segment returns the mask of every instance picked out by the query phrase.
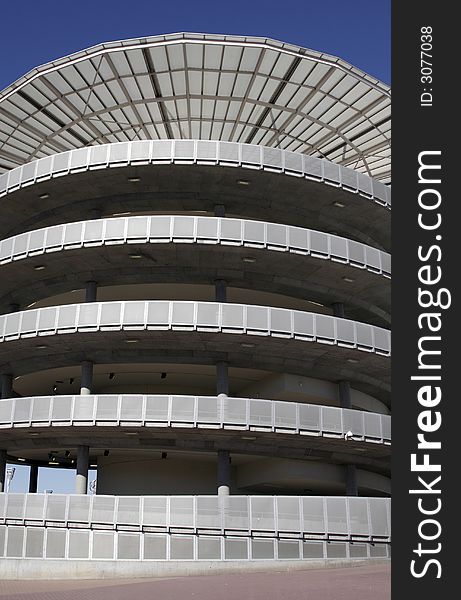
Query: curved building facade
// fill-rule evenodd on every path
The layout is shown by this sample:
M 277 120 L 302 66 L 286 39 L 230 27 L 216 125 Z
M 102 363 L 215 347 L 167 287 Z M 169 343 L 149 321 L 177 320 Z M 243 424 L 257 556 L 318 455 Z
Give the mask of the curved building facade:
M 390 555 L 390 162 L 390 88 L 337 58 L 268 39 L 192 34 L 177 34 L 103 44 L 37 68 L 0 93 L 0 474 L 0 556 L 6 576 L 38 575 L 43 566 L 61 575 L 105 572 L 114 575 L 243 568 L 317 565 L 321 561 L 385 558 Z M 41 466 L 75 470 L 75 494 L 37 494 Z M 29 494 L 6 493 L 6 463 L 30 465 Z M 88 469 L 97 469 L 97 480 L 89 486 Z

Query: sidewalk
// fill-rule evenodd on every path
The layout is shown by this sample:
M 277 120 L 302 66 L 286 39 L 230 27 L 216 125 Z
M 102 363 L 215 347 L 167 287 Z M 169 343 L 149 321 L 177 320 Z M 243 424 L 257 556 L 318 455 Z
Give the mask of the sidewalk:
M 0 581 L 0 600 L 144 600 L 152 598 L 159 600 L 368 600 L 390 600 L 390 565 L 375 565 L 353 568 L 312 570 L 272 573 L 255 573 L 183 577 L 167 579 L 119 580 L 47 581 Z

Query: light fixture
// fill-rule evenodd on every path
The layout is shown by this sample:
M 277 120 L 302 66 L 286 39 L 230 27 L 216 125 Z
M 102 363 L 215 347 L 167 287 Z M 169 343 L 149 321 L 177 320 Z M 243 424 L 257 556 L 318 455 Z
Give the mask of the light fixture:
M 138 182 L 142 179 L 138 176 L 132 176 L 127 178 L 129 182 Z
M 333 202 L 333 206 L 340 208 L 344 208 L 345 206 L 346 205 L 338 201 L 334 201 L 336 202 Z
M 42 193 L 44 194 L 39 195 L 39 198 L 45 200 L 43 199 L 47 199 L 51 196 L 47 193 Z
M 249 186 L 250 184 L 251 183 L 247 180 L 240 179 L 235 182 L 239 185 L 245 186 Z
M 246 348 L 254 348 L 255 346 L 255 344 L 243 342 L 242 344 L 241 342 L 241 347 Z
M 90 464 L 89 467 L 92 468 L 97 468 L 97 464 Z
M 247 256 L 242 258 L 242 261 L 246 263 L 254 263 L 256 262 L 256 258 L 249 256 Z
M 38 432 L 32 432 L 28 435 L 33 436 L 38 436 L 41 434 Z
M 24 458 L 18 458 L 17 460 L 21 462 L 26 462 L 26 459 Z
M 358 363 L 359 361 L 356 359 L 352 358 L 348 358 L 347 361 L 348 362 L 354 364 Z
M 242 436 L 241 438 L 242 440 L 251 441 L 255 441 L 257 438 L 254 436 Z
M 349 283 L 353 283 L 355 280 L 351 278 L 345 276 L 342 278 L 345 282 Z
M 34 270 L 39 271 L 46 269 L 47 268 L 43 265 L 38 265 L 34 267 Z
M 137 436 L 138 434 L 138 432 L 124 432 L 125 435 L 132 436 Z
M 138 343 L 138 341 L 140 340 L 132 338 L 134 339 L 129 339 L 125 340 L 125 343 L 131 344 Z
M 320 307 L 324 307 L 325 305 L 321 303 L 317 302 L 311 300 L 310 302 L 309 300 L 309 303 Z
M 113 213 L 112 216 L 115 217 L 119 217 L 128 216 L 132 214 L 131 212 L 122 212 L 118 213 Z
M 139 259 L 143 258 L 143 255 L 139 253 L 132 253 L 134 254 L 129 254 L 129 258 L 132 259 Z
M 48 346 L 46 345 L 39 345 L 35 347 L 38 349 L 41 350 L 48 348 Z
M 53 393 L 56 393 L 57 391 L 57 387 L 55 384 L 53 387 Z

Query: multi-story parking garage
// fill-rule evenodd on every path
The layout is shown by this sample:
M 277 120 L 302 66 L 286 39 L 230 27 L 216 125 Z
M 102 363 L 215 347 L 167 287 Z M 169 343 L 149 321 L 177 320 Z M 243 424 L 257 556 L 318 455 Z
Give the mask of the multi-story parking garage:
M 30 465 L 29 494 L 0 493 L 0 553 L 6 575 L 35 574 L 52 564 L 55 574 L 92 572 L 135 573 L 261 565 L 299 564 L 389 556 L 390 432 L 390 91 L 387 86 L 337 58 L 271 40 L 214 35 L 180 34 L 103 44 L 34 69 L 0 94 L 0 367 L 2 382 L 0 406 L 0 486 L 4 487 L 6 462 Z M 75 495 L 37 494 L 38 470 L 45 465 L 75 470 Z M 88 469 L 97 468 L 96 495 L 88 494 Z

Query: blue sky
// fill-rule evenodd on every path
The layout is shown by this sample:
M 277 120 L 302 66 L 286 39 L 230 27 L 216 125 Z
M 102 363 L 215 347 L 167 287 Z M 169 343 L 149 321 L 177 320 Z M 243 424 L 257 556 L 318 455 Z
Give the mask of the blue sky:
M 0 40 L 0 90 L 35 66 L 101 42 L 182 31 L 263 36 L 277 39 L 339 56 L 386 83 L 390 83 L 390 0 L 277 0 L 235 0 L 224 2 L 206 0 L 159 2 L 155 0 L 76 0 L 71 2 L 64 0 L 6 2 L 1 7 L 2 25 Z M 41 469 L 37 490 L 52 489 L 56 492 L 73 492 L 74 472 L 54 469 Z M 28 467 L 18 466 L 10 490 L 19 492 L 28 491 Z
M 0 39 L 0 89 L 5 87 L 35 66 L 104 41 L 184 31 L 254 35 L 274 38 L 339 56 L 387 83 L 390 83 L 390 0 L 230 0 L 223 2 L 216 0 L 174 0 L 166 3 L 153 0 L 39 0 L 23 0 L 19 2 L 3 2 L 1 9 L 2 25 Z

